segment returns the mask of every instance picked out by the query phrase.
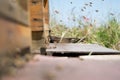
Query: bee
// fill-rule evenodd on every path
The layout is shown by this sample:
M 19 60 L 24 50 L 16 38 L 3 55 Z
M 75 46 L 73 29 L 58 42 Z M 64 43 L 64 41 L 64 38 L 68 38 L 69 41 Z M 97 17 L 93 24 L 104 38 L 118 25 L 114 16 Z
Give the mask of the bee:
M 59 14 L 59 11 L 55 10 L 55 13 L 58 14 Z
M 90 4 L 93 4 L 91 1 Z
M 88 4 L 84 4 L 87 6 L 88 6 Z
M 99 10 L 94 10 L 97 12 L 99 12 Z
M 69 3 L 72 4 L 72 2 Z
M 115 14 L 111 13 L 109 14 L 113 16 Z
M 85 9 L 86 9 L 86 7 L 82 7 Z
M 62 20 L 59 21 L 62 22 Z
M 77 20 L 73 19 L 74 22 Z
M 84 12 L 84 9 L 82 9 L 80 10 Z
M 92 7 L 91 3 L 89 6 Z

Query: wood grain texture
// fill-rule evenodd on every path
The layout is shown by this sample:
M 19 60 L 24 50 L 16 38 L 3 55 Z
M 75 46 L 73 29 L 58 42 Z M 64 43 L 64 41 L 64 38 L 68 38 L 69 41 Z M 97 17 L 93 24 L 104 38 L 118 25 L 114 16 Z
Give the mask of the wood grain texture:
M 0 53 L 15 52 L 19 51 L 18 52 L 21 50 L 21 49 L 29 47 L 30 49 L 31 43 L 31 31 L 30 27 L 29 27 L 15 23 L 11 21 L 5 20 L 7 19 L 0 18 Z
M 29 4 L 30 8 L 30 15 L 31 23 L 32 31 L 38 31 L 49 30 L 48 26 L 49 28 L 49 4 L 48 0 L 30 0 Z M 33 20 L 35 18 L 39 20 L 33 21 Z M 41 28 L 42 27 L 44 28 Z

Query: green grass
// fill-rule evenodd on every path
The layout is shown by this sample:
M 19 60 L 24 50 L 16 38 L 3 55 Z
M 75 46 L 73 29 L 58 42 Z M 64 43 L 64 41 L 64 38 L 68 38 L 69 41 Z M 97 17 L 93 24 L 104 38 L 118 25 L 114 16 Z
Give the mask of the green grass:
M 119 49 L 120 41 L 120 23 L 118 22 L 117 21 L 115 18 L 111 18 L 111 19 L 106 22 L 108 23 L 103 24 L 98 27 L 91 25 L 91 23 L 84 23 L 84 24 L 80 23 L 81 26 L 81 24 L 85 27 L 81 28 L 79 27 L 75 27 L 69 28 L 64 25 L 58 24 L 50 29 L 52 29 L 52 35 L 54 36 L 63 37 L 63 33 L 65 33 L 64 36 L 65 39 L 67 37 L 72 38 L 78 38 L 85 39 L 84 42 L 85 43 L 96 43 L 106 47 L 115 49 L 119 50 L 120 48 Z M 78 41 L 78 42 L 82 42 L 80 41 L 82 40 Z
M 107 47 L 111 48 L 116 49 L 117 45 L 120 41 L 120 26 L 116 19 L 112 18 L 114 19 L 109 20 L 107 25 L 104 25 L 102 26 L 95 32 L 96 36 L 96 40 L 97 42 L 102 44 Z

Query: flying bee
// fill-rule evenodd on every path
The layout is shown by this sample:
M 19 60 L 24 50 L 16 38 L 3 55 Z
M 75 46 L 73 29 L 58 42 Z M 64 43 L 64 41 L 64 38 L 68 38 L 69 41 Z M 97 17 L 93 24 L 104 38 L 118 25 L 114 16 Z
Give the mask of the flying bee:
M 89 6 L 92 7 L 91 3 Z
M 59 14 L 59 11 L 55 10 L 55 13 L 58 14 Z
M 84 12 L 84 9 L 82 9 L 80 10 Z
M 86 9 L 86 7 L 82 7 L 85 9 Z
M 77 20 L 73 19 L 74 22 Z
M 94 10 L 97 12 L 99 12 L 99 10 Z
M 114 16 L 113 12 L 112 14 L 111 12 L 110 15 Z
M 93 4 L 91 1 L 90 4 Z
M 88 4 L 84 4 L 87 6 L 88 6 Z
M 61 19 L 60 22 L 63 22 Z

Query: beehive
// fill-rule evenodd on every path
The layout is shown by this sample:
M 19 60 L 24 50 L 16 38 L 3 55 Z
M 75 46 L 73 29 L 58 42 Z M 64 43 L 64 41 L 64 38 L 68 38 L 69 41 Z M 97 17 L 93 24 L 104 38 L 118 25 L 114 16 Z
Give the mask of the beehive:
M 30 4 L 29 2 L 30 8 L 30 20 L 32 32 L 32 48 L 33 50 L 38 49 L 40 49 L 40 47 L 44 47 L 47 46 L 45 45 L 49 43 L 48 42 L 49 28 L 49 6 L 48 2 L 49 4 L 48 0 L 30 0 Z
M 49 9 L 48 0 L 0 0 L 0 53 L 15 52 L 21 52 L 23 49 L 25 53 L 26 51 L 29 52 L 32 47 L 34 49 L 32 50 L 42 47 L 44 47 L 47 42 L 48 44 L 49 24 Z
M 23 49 L 25 51 L 23 52 L 27 52 L 30 51 L 31 41 L 31 29 L 29 25 L 28 7 L 27 5 L 28 1 L 26 0 L 0 0 L 0 54 L 5 53 L 9 53 L 13 54 L 15 52 L 22 52 Z

